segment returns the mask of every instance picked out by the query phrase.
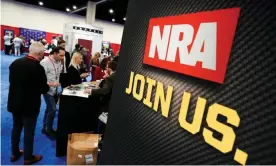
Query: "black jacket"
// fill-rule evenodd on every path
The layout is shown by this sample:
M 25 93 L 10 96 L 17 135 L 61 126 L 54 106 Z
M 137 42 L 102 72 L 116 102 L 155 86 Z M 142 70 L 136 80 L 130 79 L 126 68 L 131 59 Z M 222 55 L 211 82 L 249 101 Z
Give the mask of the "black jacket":
M 65 60 L 66 65 L 65 63 L 66 66 L 67 71 L 68 69 L 71 61 L 71 57 L 69 52 L 65 51 L 65 56 L 66 62 Z
M 115 56 L 117 57 L 114 57 L 113 61 L 117 63 L 118 63 L 119 59 L 119 56 Z
M 62 88 L 65 88 L 67 85 L 66 80 L 67 82 L 67 77 L 66 79 L 67 75 L 67 73 L 61 73 L 60 76 L 60 81 Z M 67 72 L 71 61 L 70 53 L 66 51 L 65 52 L 65 64 L 66 70 Z
M 79 84 L 83 83 L 82 82 L 82 80 L 80 76 L 81 75 L 80 71 L 73 66 L 70 66 L 67 71 L 66 78 L 67 82 L 66 80 L 66 86 L 74 85 Z
M 10 72 L 9 79 L 10 85 L 9 89 L 8 102 L 8 111 L 14 113 L 30 116 L 39 114 L 41 102 L 41 94 L 47 93 L 49 89 L 47 82 L 47 78 L 44 69 L 36 59 L 28 56 L 26 57 L 15 60 L 9 67 Z
M 93 96 L 97 96 L 101 97 L 101 112 L 108 112 L 109 106 L 110 101 L 112 93 L 112 90 L 116 76 L 116 73 L 113 73 L 108 77 L 103 80 L 100 84 L 100 88 L 98 89 L 92 89 L 91 95 Z

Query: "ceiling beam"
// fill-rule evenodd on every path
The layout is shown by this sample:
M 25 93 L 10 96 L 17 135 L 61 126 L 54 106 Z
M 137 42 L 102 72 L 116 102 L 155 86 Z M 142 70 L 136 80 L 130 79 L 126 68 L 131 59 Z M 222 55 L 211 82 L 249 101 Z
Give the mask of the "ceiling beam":
M 96 2 L 97 6 L 99 4 L 101 4 L 108 1 L 109 0 L 102 0 L 98 2 Z
M 73 13 L 71 14 L 76 13 L 83 10 L 87 9 L 87 6 L 80 8 L 75 10 L 70 13 Z
M 76 13 L 83 10 L 87 9 L 87 6 L 80 8 L 75 10 L 69 13 L 73 13 L 71 14 Z M 104 3 L 108 1 L 109 0 L 102 0 L 98 2 L 96 2 L 96 5 Z

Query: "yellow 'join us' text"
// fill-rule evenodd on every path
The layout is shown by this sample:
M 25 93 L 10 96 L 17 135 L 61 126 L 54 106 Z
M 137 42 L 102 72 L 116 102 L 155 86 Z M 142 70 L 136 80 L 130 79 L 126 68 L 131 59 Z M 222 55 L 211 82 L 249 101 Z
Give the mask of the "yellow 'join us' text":
M 205 127 L 203 128 L 203 132 L 202 134 L 205 141 L 207 143 L 221 152 L 225 154 L 233 151 L 236 135 L 234 129 L 230 125 L 237 127 L 239 127 L 240 122 L 240 118 L 236 110 L 227 107 L 216 103 L 214 103 L 209 107 L 206 119 L 209 129 Z M 142 75 L 131 72 L 130 75 L 129 84 L 125 91 L 128 95 L 132 94 L 133 98 L 139 101 L 142 100 L 143 104 L 157 112 L 160 109 L 164 117 L 168 118 L 173 92 L 173 87 L 168 85 L 166 92 L 165 92 L 163 83 L 147 77 L 146 78 Z M 195 110 L 193 120 L 191 123 L 186 120 L 191 96 L 191 94 L 184 91 L 180 108 L 179 118 L 178 118 L 180 126 L 187 131 L 192 134 L 196 134 L 200 132 L 200 128 L 202 124 L 203 117 L 207 100 L 201 97 L 198 97 Z M 248 157 L 247 153 L 237 148 L 234 156 L 234 160 L 243 165 L 245 165 Z M 217 119 L 218 115 L 226 117 L 228 125 L 220 122 Z M 221 140 L 218 139 L 213 136 L 214 132 L 213 131 L 220 133 L 223 136 Z M 155 97 L 152 102 L 152 93 L 155 88 Z M 146 95 L 144 99 L 144 91 L 147 83 Z

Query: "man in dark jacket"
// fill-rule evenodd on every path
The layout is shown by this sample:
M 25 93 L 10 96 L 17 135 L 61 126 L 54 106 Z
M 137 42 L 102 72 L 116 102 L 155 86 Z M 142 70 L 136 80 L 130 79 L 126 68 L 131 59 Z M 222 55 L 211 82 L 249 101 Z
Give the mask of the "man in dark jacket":
M 97 118 L 101 113 L 105 112 L 106 114 L 109 110 L 109 106 L 111 98 L 112 92 L 112 90 L 116 76 L 116 73 L 117 63 L 113 61 L 107 63 L 107 72 L 111 74 L 103 80 L 100 84 L 99 87 L 101 88 L 97 89 L 86 89 L 85 92 L 93 96 L 97 96 L 101 98 L 100 109 L 97 115 Z M 105 126 L 103 123 L 100 127 L 98 133 L 102 133 L 103 134 L 105 130 Z M 103 140 L 103 137 L 102 138 Z
M 60 81 L 62 88 L 65 88 L 66 86 L 66 79 L 67 71 L 69 67 L 71 61 L 71 57 L 69 52 L 67 51 L 65 51 L 65 57 L 64 58 L 62 64 L 63 64 L 63 68 L 60 75 Z M 58 46 L 62 47 L 65 50 L 66 45 L 66 41 L 64 41 L 63 39 L 58 41 Z
M 25 57 L 15 60 L 9 67 L 10 71 L 9 80 L 10 83 L 8 99 L 8 111 L 12 113 L 13 121 L 13 126 L 11 140 L 12 148 L 12 152 L 11 161 L 13 162 L 19 159 L 19 157 L 23 154 L 23 150 L 19 150 L 19 145 L 21 132 L 24 126 L 24 164 L 32 164 L 37 162 L 42 159 L 42 155 L 33 155 L 33 151 L 34 133 L 36 125 L 38 115 L 40 111 L 41 99 L 41 95 L 47 92 L 51 83 L 47 83 L 47 79 L 43 68 L 39 62 L 43 58 L 44 52 L 44 47 L 41 43 L 37 42 L 33 42 L 29 49 L 29 55 Z
M 75 44 L 75 49 L 72 51 L 71 58 L 75 52 L 80 52 L 80 46 L 81 48 L 80 44 L 76 43 L 78 44 Z
M 111 97 L 112 90 L 116 76 L 116 73 L 117 63 L 113 61 L 107 63 L 107 69 L 110 74 L 111 75 L 107 77 L 100 83 L 99 87 L 101 88 L 97 89 L 86 89 L 85 92 L 93 96 L 97 96 L 101 97 L 102 104 L 101 105 L 101 112 L 108 112 L 109 106 L 109 104 Z
M 67 67 L 63 70 L 65 70 L 65 73 L 69 67 L 71 60 L 70 53 L 67 51 L 65 51 L 65 58 L 64 59 L 65 67 Z M 58 46 L 62 47 L 64 50 L 65 50 L 66 45 L 66 41 L 64 40 L 59 40 L 58 42 Z
M 116 55 L 113 59 L 114 62 L 118 63 L 119 59 L 119 55 Z

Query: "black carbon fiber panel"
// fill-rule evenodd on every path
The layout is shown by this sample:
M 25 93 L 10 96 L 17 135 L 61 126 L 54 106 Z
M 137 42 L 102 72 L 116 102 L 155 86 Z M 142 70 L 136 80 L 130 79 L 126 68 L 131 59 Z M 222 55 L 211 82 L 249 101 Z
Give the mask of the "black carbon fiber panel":
M 193 135 L 181 128 L 178 121 L 179 109 L 184 91 L 191 93 L 192 97 L 189 109 L 188 120 L 192 120 L 197 98 L 199 96 L 207 99 L 206 110 L 212 103 L 218 103 L 233 109 L 237 110 L 241 120 L 239 128 L 235 129 L 236 135 L 235 147 L 249 153 L 247 164 L 276 164 L 275 158 L 276 154 L 276 68 L 276 9 L 274 0 L 146 0 L 130 0 L 120 54 L 120 59 L 115 86 L 113 92 L 108 123 L 106 131 L 103 153 L 100 159 L 100 164 L 238 164 L 234 159 L 234 153 L 224 154 L 207 144 L 202 135 L 203 126 L 207 126 L 206 120 L 207 109 L 205 112 L 200 133 Z M 148 24 L 150 18 L 221 9 L 241 6 L 241 11 L 228 65 L 225 81 L 223 85 L 149 66 L 142 64 L 143 60 Z M 169 85 L 174 86 L 173 97 L 168 118 L 164 118 L 159 110 L 157 113 L 132 97 L 124 92 L 126 87 L 127 89 L 131 70 L 138 73 L 164 83 L 165 87 Z

